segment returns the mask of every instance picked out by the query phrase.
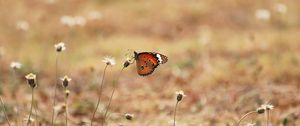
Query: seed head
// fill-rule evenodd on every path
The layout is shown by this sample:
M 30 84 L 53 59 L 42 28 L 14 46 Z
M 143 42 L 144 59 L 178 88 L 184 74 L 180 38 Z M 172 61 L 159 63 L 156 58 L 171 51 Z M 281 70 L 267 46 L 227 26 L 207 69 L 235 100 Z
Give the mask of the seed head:
M 274 106 L 271 104 L 267 103 L 260 106 L 263 108 L 264 108 L 264 109 L 269 111 L 270 110 L 274 109 Z
M 256 112 L 259 114 L 263 114 L 265 111 L 266 110 L 262 107 L 260 107 L 256 109 Z
M 248 123 L 244 126 L 255 126 L 255 123 Z
M 258 114 L 262 114 L 266 111 L 272 110 L 274 107 L 272 104 L 265 104 L 261 105 L 258 109 L 257 107 L 256 111 Z
M 132 120 L 134 117 L 134 115 L 129 113 L 127 113 L 126 112 L 125 117 L 127 120 Z
M 65 90 L 65 95 L 68 99 L 70 92 L 69 90 Z
M 66 48 L 64 42 L 60 42 L 60 43 L 54 45 L 55 48 L 57 52 L 61 52 L 65 50 Z
M 24 77 L 26 78 L 29 85 L 33 88 L 35 88 L 37 86 L 36 83 L 36 75 L 32 73 L 30 73 Z
M 65 88 L 68 87 L 69 83 L 72 79 L 65 75 L 62 79 L 61 77 L 63 87 Z
M 10 67 L 15 70 L 17 69 L 21 69 L 22 65 L 21 63 L 17 62 L 13 61 L 15 62 L 11 62 L 10 65 Z
M 112 66 L 116 64 L 115 61 L 116 60 L 112 57 L 107 57 L 109 56 L 105 57 L 103 57 L 105 58 L 101 61 L 107 64 L 105 65 L 109 65 Z
M 129 56 L 124 63 L 123 66 L 125 68 L 132 64 L 134 60 L 133 61 L 134 58 L 133 57 L 129 58 Z
M 182 100 L 184 96 L 185 97 L 186 96 L 182 90 L 176 92 L 177 96 L 177 100 L 178 102 Z

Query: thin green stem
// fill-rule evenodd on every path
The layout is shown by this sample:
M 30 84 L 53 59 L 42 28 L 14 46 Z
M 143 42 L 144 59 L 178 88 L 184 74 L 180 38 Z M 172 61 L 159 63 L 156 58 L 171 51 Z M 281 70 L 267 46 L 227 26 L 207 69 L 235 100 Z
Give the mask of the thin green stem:
M 270 126 L 269 125 L 270 111 L 268 110 L 266 110 L 266 126 Z
M 14 93 L 13 93 L 13 97 L 16 98 L 18 89 L 19 88 L 17 84 L 18 82 L 17 81 L 18 77 L 17 79 L 17 74 L 15 69 L 13 69 L 12 74 L 13 78 L 12 91 L 13 92 L 16 92 Z M 16 111 L 17 109 L 16 114 L 16 124 L 19 125 L 19 103 L 17 99 L 16 101 Z
M 39 119 L 37 111 L 37 106 L 33 106 L 35 112 L 36 124 L 38 126 L 39 122 L 39 120 L 38 117 Z
M 104 116 L 104 122 L 103 120 L 101 126 L 103 126 L 106 121 L 106 117 L 110 107 L 113 96 L 116 88 L 116 85 L 118 84 L 113 84 L 113 90 L 110 97 L 109 102 L 106 109 Z M 118 82 L 123 71 L 125 67 L 124 66 L 121 70 L 117 79 L 117 82 L 115 83 L 119 83 Z
M 66 113 L 65 118 L 65 120 L 66 126 L 68 126 L 68 108 L 67 99 L 67 95 L 65 95 L 65 102 L 66 108 L 65 115 Z M 67 91 L 67 88 L 65 88 L 65 91 Z
M 176 116 L 177 108 L 179 101 L 177 99 L 174 111 L 174 120 L 173 125 L 176 126 Z
M 5 116 L 5 118 L 9 126 L 11 126 L 10 123 L 10 122 L 7 115 L 5 108 L 4 102 L 3 101 L 1 96 L 0 98 L 2 106 L 2 109 Z
M 30 111 L 27 123 L 27 126 L 29 126 L 29 125 L 31 121 L 32 110 L 34 102 L 34 88 L 32 88 L 32 93 L 31 91 L 32 95 L 32 97 L 31 101 L 32 99 L 31 104 Z
M 248 116 L 252 114 L 256 113 L 256 111 L 251 111 L 247 113 L 243 116 L 242 117 L 237 123 L 237 126 L 239 126 L 242 120 L 246 118 Z
M 54 124 L 54 115 L 55 111 L 54 108 L 56 104 L 57 90 L 57 86 L 59 82 L 58 81 L 58 58 L 59 54 L 57 51 L 56 55 L 56 59 L 55 70 L 55 74 L 56 82 L 54 88 L 53 105 L 52 103 L 52 120 L 51 125 L 53 126 Z
M 108 66 L 109 65 L 106 65 L 103 71 L 102 78 L 100 85 L 99 93 L 98 98 L 97 104 L 95 110 L 94 110 L 91 122 L 91 126 L 93 125 L 93 120 L 94 122 L 95 115 L 98 109 L 100 102 L 102 94 L 104 82 L 105 74 L 106 74 L 106 70 Z

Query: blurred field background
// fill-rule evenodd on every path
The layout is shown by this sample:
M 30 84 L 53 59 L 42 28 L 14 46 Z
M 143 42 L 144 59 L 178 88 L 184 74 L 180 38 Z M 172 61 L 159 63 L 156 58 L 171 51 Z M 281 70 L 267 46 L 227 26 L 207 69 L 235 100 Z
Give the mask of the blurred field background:
M 45 126 L 51 119 L 52 94 L 55 82 L 55 53 L 54 44 L 62 41 L 66 43 L 66 51 L 59 56 L 59 77 L 66 75 L 71 76 L 69 110 L 71 125 L 79 125 L 83 122 L 89 122 L 97 100 L 97 89 L 104 66 L 101 61 L 104 56 L 112 56 L 116 58 L 118 64 L 108 68 L 103 99 L 96 117 L 96 124 L 102 121 L 101 111 L 107 103 L 112 87 L 112 81 L 122 66 L 129 48 L 138 52 L 147 51 L 161 52 L 169 57 L 168 63 L 160 66 L 152 75 L 145 77 L 137 76 L 135 64 L 124 71 L 112 103 L 109 125 L 114 126 L 121 124 L 128 126 L 171 126 L 172 122 L 175 103 L 175 92 L 182 89 L 187 95 L 179 106 L 177 116 L 178 126 L 232 126 L 244 114 L 249 111 L 254 110 L 261 104 L 268 102 L 273 104 L 275 108 L 271 113 L 271 126 L 282 126 L 285 119 L 289 121 L 288 126 L 299 126 L 300 98 L 300 1 L 294 0 L 264 0 L 258 1 L 232 0 L 81 0 L 0 0 L 0 72 L 1 94 L 6 105 L 10 121 L 13 122 L 27 117 L 31 96 L 29 87 L 26 83 L 24 76 L 31 71 L 38 75 L 38 84 L 35 103 L 38 107 L 39 118 Z M 264 125 L 264 115 L 251 117 L 244 122 L 254 122 L 258 121 L 257 125 Z M 22 68 L 16 72 L 15 77 L 13 71 L 9 66 L 12 61 L 17 61 L 23 64 Z M 124 113 L 131 113 L 135 115 L 134 119 L 130 121 L 124 119 Z M 64 125 L 64 118 L 61 114 L 56 121 L 58 125 Z M 19 118 L 16 117 L 16 106 L 17 102 L 21 106 Z M 1 111 L 0 119 L 1 125 L 7 125 Z M 60 86 L 59 95 L 59 101 L 63 102 L 63 92 Z M 17 85 L 11 84 L 17 80 Z

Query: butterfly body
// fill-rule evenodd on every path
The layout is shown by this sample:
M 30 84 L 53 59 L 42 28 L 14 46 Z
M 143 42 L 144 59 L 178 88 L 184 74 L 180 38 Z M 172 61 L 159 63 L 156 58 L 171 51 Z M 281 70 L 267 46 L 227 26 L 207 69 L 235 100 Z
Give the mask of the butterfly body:
M 134 52 L 134 58 L 136 61 L 137 70 L 138 74 L 142 76 L 146 76 L 152 74 L 157 67 L 161 64 L 163 64 L 167 62 L 168 60 L 169 59 L 165 56 L 159 53 L 151 52 L 142 52 L 140 53 Z

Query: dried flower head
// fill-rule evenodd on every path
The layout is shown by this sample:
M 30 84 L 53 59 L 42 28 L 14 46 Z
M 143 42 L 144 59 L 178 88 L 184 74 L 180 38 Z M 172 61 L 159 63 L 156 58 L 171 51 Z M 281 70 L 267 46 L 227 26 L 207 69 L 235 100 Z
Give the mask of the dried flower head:
M 134 58 L 132 57 L 127 57 L 125 63 L 124 61 L 123 67 L 125 68 L 132 64 L 134 62 Z
M 101 61 L 107 64 L 105 65 L 110 65 L 111 66 L 115 65 L 115 59 L 112 57 L 103 57 L 105 58 Z
M 255 126 L 257 124 L 253 123 L 248 123 L 244 126 Z
M 124 115 L 127 120 L 132 120 L 134 117 L 134 115 L 129 113 L 125 113 L 125 115 Z
M 77 25 L 82 27 L 86 25 L 86 21 L 85 17 L 81 16 L 75 16 L 74 18 L 76 25 Z
M 268 104 L 264 104 L 257 108 L 256 111 L 258 114 L 262 114 L 266 111 L 272 110 L 274 107 L 273 105 L 266 103 Z
M 257 113 L 259 114 L 263 114 L 265 112 L 265 108 L 261 107 L 258 107 L 256 110 Z
M 65 50 L 66 49 L 65 44 L 64 42 L 60 42 L 60 43 L 54 45 L 55 48 L 57 52 L 61 52 Z
M 65 88 L 68 87 L 69 83 L 72 79 L 65 75 L 62 79 L 61 77 L 63 87 Z
M 17 62 L 13 61 L 15 62 L 11 62 L 10 65 L 11 68 L 16 70 L 17 69 L 21 69 L 22 65 L 21 63 Z
M 29 85 L 33 88 L 35 88 L 37 86 L 36 83 L 36 75 L 32 73 L 30 73 L 24 77 L 26 78 Z
M 267 103 L 260 106 L 266 110 L 271 110 L 275 107 L 271 104 Z
M 181 101 L 183 98 L 184 97 L 186 96 L 182 90 L 176 92 L 177 97 L 177 101 Z
M 64 25 L 70 27 L 76 26 L 80 26 L 82 27 L 86 25 L 86 18 L 82 16 L 70 16 L 64 15 L 66 16 L 62 16 L 60 19 L 60 22 Z
M 65 95 L 68 99 L 70 92 L 69 90 L 65 90 Z
M 70 27 L 72 27 L 76 25 L 76 23 L 72 16 L 70 16 L 64 15 L 66 16 L 62 16 L 60 19 L 60 22 L 64 25 Z
M 258 9 L 257 11 L 256 9 L 255 16 L 256 18 L 260 20 L 263 20 L 267 21 L 271 18 L 271 14 L 269 10 L 265 9 Z

